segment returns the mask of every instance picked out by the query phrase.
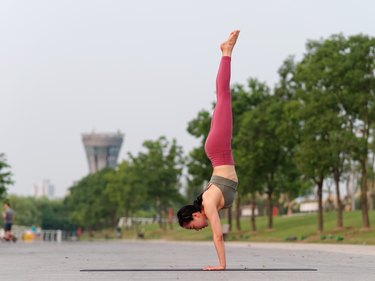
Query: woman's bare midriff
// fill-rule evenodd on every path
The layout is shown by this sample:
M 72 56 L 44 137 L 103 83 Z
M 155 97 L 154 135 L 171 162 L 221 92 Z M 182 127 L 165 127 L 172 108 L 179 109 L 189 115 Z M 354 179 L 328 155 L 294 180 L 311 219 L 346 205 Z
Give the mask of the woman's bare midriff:
M 233 181 L 238 182 L 238 178 L 236 173 L 235 166 L 233 165 L 224 165 L 220 166 L 217 166 L 213 168 L 213 175 L 220 176 L 229 179 Z

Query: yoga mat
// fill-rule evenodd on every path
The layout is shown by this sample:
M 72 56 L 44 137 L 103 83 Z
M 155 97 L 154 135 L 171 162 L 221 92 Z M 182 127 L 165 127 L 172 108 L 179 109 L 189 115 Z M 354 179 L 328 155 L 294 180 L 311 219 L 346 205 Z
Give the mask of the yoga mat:
M 205 271 L 205 270 L 197 268 L 157 268 L 153 269 L 147 268 L 131 268 L 127 269 L 82 269 L 79 271 L 84 272 L 165 272 L 172 271 L 170 272 L 179 271 Z M 265 271 L 263 272 L 272 271 L 286 271 L 290 272 L 297 271 L 295 272 L 308 271 L 317 271 L 317 269 L 307 268 L 230 268 L 223 271 Z

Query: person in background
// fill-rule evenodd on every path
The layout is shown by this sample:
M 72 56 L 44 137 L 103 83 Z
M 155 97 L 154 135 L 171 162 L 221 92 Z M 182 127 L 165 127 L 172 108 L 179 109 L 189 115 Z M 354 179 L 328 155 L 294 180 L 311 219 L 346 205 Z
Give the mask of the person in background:
M 4 211 L 2 215 L 4 223 L 4 230 L 5 232 L 4 236 L 4 240 L 9 241 L 16 241 L 16 239 L 12 234 L 12 227 L 14 220 L 14 211 L 12 210 L 9 202 L 5 202 L 4 205 Z

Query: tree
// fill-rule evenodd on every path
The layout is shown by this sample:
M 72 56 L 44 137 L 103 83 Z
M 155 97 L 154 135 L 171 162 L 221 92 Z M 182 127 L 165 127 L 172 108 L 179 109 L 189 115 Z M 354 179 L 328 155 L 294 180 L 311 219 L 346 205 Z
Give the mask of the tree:
M 3 200 L 7 190 L 7 186 L 13 184 L 12 178 L 12 174 L 9 170 L 10 166 L 7 163 L 6 159 L 4 154 L 0 153 L 0 201 L 2 198 Z
M 172 207 L 176 203 L 181 203 L 183 200 L 179 192 L 180 182 L 180 178 L 182 173 L 183 163 L 183 152 L 181 147 L 177 143 L 175 139 L 170 142 L 163 136 L 155 141 L 148 140 L 143 143 L 143 147 L 146 148 L 146 152 L 140 152 L 136 157 L 130 154 L 129 155 L 132 162 L 142 174 L 142 179 L 141 183 L 145 188 L 148 199 L 152 202 L 159 217 L 159 223 L 161 227 L 165 227 L 162 220 L 164 214 L 168 211 L 168 207 Z
M 241 134 L 242 142 L 246 150 L 242 152 L 249 159 L 243 159 L 249 163 L 243 163 L 251 169 L 250 175 L 258 177 L 257 181 L 263 188 L 263 192 L 267 194 L 268 208 L 268 227 L 270 230 L 273 226 L 273 195 L 280 187 L 279 181 L 281 169 L 285 162 L 285 151 L 283 148 L 283 140 L 278 134 L 278 125 L 280 120 L 282 120 L 282 107 L 276 96 L 268 96 L 265 100 L 254 109 L 246 114 L 243 120 Z
M 256 203 L 255 197 L 258 192 L 263 192 L 263 184 L 261 174 L 262 170 L 256 161 L 257 152 L 250 135 L 254 136 L 255 132 L 249 123 L 252 119 L 252 114 L 256 109 L 270 94 L 270 90 L 267 85 L 253 78 L 248 80 L 247 88 L 241 85 L 235 85 L 232 90 L 232 102 L 234 118 L 233 143 L 234 156 L 236 163 L 236 168 L 240 181 L 240 187 L 237 193 L 236 208 L 237 206 L 236 218 L 237 230 L 241 230 L 240 221 L 240 216 L 241 212 L 240 207 L 242 198 L 249 194 L 251 198 L 252 213 L 251 220 L 252 230 L 256 231 L 255 211 Z
M 45 197 L 41 198 L 36 198 L 28 196 L 27 197 L 23 196 L 11 195 L 6 199 L 11 203 L 12 208 L 15 212 L 15 224 L 25 226 L 38 226 L 44 229 L 74 230 L 74 226 L 69 219 L 68 215 L 68 211 L 64 205 L 62 200 L 51 200 Z
M 295 76 L 303 110 L 306 111 L 304 115 L 304 126 L 310 128 L 311 137 L 319 138 L 318 142 L 324 141 L 327 159 L 325 161 L 329 167 L 335 181 L 338 204 L 338 227 L 342 227 L 342 205 L 340 200 L 339 185 L 340 179 L 345 167 L 345 162 L 350 161 L 349 156 L 360 164 L 362 176 L 361 191 L 361 203 L 363 223 L 364 227 L 369 227 L 367 200 L 367 165 L 369 154 L 369 145 L 370 137 L 373 132 L 371 126 L 375 117 L 374 108 L 375 104 L 374 87 L 374 56 L 375 41 L 367 36 L 359 35 L 346 38 L 342 35 L 334 35 L 326 40 L 309 41 L 307 45 L 307 53 L 297 68 Z M 314 128 L 311 123 L 315 123 Z
M 11 195 L 7 198 L 11 204 L 12 208 L 15 212 L 15 219 L 14 223 L 18 225 L 29 226 L 35 225 L 36 226 L 41 226 L 42 222 L 42 216 L 41 211 L 38 207 L 37 203 L 37 199 L 31 197 L 27 197 Z
M 361 170 L 361 199 L 362 223 L 364 228 L 369 228 L 370 224 L 368 212 L 368 204 L 367 199 L 368 187 L 367 178 L 368 170 L 367 170 L 370 151 L 370 141 L 374 136 L 375 110 L 375 38 L 363 35 L 357 35 L 346 38 L 346 47 L 343 51 L 345 58 L 343 81 L 344 88 L 340 97 L 346 113 L 352 122 L 352 134 L 355 144 L 353 152 L 353 159 L 359 162 Z
M 116 169 L 114 172 L 107 175 L 108 183 L 106 187 L 104 192 L 108 198 L 110 204 L 116 207 L 116 218 L 119 218 L 123 216 L 127 217 L 131 217 L 137 210 L 141 209 L 142 204 L 146 199 L 146 190 L 142 182 L 144 175 L 142 170 L 138 170 L 136 165 L 131 162 L 127 161 L 123 161 Z
M 74 224 L 85 227 L 90 230 L 95 230 L 106 227 L 111 226 L 111 227 L 115 226 L 117 222 L 116 218 L 117 206 L 110 204 L 108 196 L 105 192 L 106 187 L 108 183 L 108 178 L 110 174 L 115 172 L 111 169 L 104 169 L 96 173 L 88 175 L 76 183 L 69 189 L 70 193 L 65 199 L 65 203 L 69 211 L 69 215 Z
M 235 138 L 236 159 L 238 159 L 238 169 L 241 180 L 241 190 L 251 194 L 252 207 L 255 209 L 256 193 L 267 193 L 268 218 L 268 228 L 273 228 L 273 204 L 276 198 L 281 192 L 286 193 L 291 200 L 305 191 L 306 185 L 292 160 L 299 137 L 298 120 L 294 115 L 294 109 L 296 108 L 293 75 L 295 65 L 292 58 L 288 58 L 279 71 L 281 79 L 272 96 L 270 90 L 264 83 L 260 83 L 255 79 L 249 80 L 249 90 L 247 106 L 240 118 L 239 131 Z M 251 220 L 253 231 L 256 229 L 254 211 Z M 242 107 L 247 103 L 241 102 Z

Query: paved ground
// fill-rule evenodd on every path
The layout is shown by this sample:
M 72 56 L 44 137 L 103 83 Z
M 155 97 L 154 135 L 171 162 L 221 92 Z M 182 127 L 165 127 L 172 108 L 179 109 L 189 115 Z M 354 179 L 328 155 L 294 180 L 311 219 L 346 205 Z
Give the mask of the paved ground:
M 350 280 L 371 281 L 375 280 L 375 246 L 366 246 L 302 244 L 226 243 L 228 268 L 272 269 L 294 268 L 298 269 L 305 268 L 317 269 L 317 272 L 263 271 L 238 272 L 234 271 L 216 272 L 169 271 L 103 272 L 82 272 L 81 269 L 198 269 L 205 265 L 216 264 L 216 254 L 212 243 L 204 242 L 194 243 L 188 242 L 132 241 L 95 242 L 39 243 L 29 243 L 17 242 L 16 244 L 0 243 L 0 280 L 4 281 L 39 280 L 43 281 L 64 280 L 185 280 L 276 280 L 280 281 L 337 280 L 343 281 Z

